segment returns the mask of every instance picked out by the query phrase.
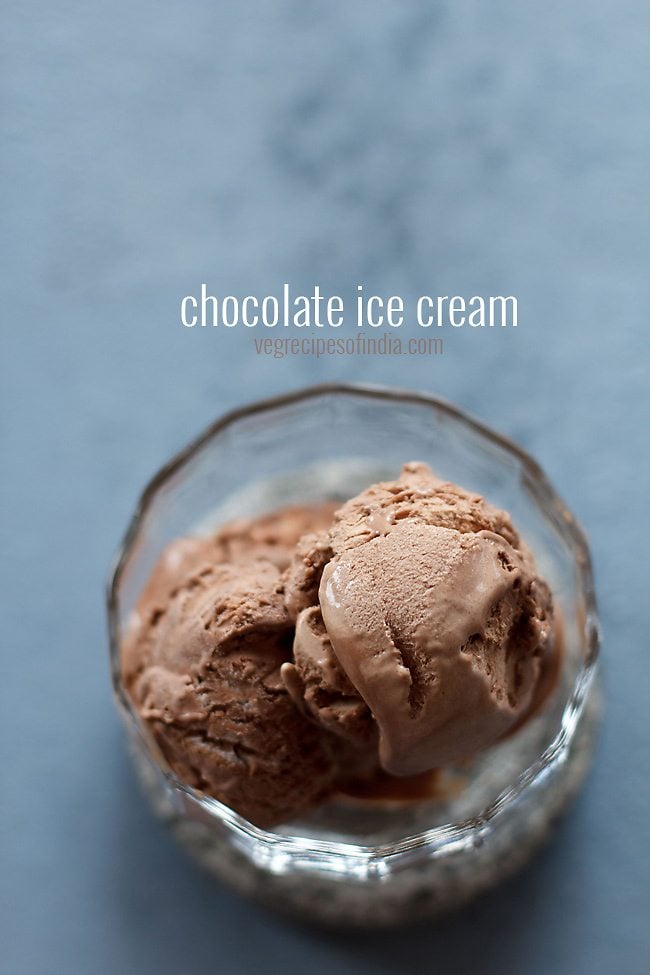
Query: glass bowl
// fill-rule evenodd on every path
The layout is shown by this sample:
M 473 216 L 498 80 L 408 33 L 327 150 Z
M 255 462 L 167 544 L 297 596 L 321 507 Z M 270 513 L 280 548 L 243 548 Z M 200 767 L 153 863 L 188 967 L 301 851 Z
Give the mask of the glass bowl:
M 169 823 L 177 837 L 206 868 L 239 890 L 273 906 L 324 923 L 361 926 L 399 924 L 457 906 L 511 873 L 538 847 L 581 782 L 591 756 L 599 711 L 598 626 L 589 553 L 585 536 L 536 463 L 517 446 L 449 404 L 426 394 L 374 387 L 327 384 L 261 402 L 227 414 L 166 465 L 147 486 L 129 526 L 110 580 L 108 599 L 112 682 L 137 768 L 155 811 Z M 257 828 L 228 807 L 177 779 L 130 701 L 121 680 L 119 647 L 123 628 L 162 549 L 176 537 L 205 532 L 234 517 L 257 515 L 287 504 L 346 499 L 376 480 L 395 477 L 404 461 L 427 461 L 437 474 L 481 494 L 509 512 L 552 589 L 564 645 L 561 678 L 542 712 L 509 738 L 481 754 L 470 766 L 447 778 L 436 796 L 409 802 L 363 802 L 339 797 L 321 805 L 309 815 L 271 830 Z

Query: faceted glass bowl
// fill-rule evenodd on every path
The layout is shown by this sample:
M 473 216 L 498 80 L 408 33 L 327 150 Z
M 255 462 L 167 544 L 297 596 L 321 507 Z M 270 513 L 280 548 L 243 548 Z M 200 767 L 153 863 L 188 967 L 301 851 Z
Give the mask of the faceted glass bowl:
M 149 482 L 129 526 L 109 584 L 108 604 L 112 680 L 117 703 L 125 724 L 135 763 L 155 810 L 169 822 L 177 836 L 203 865 L 238 889 L 282 909 L 327 923 L 366 925 L 396 924 L 451 908 L 499 881 L 527 859 L 549 832 L 553 822 L 578 787 L 589 764 L 599 711 L 598 626 L 588 547 L 583 533 L 534 460 L 514 444 L 442 400 L 422 394 L 376 387 L 329 385 L 309 389 L 252 405 L 224 416 L 170 462 Z M 443 778 L 439 796 L 405 803 L 356 802 L 340 797 L 323 804 L 309 815 L 271 830 L 261 830 L 221 803 L 177 779 L 129 699 L 121 680 L 119 644 L 128 617 L 163 547 L 180 536 L 208 531 L 233 517 L 252 516 L 289 504 L 332 499 L 343 501 L 378 479 L 394 478 L 404 462 L 426 461 L 438 475 L 484 495 L 494 505 L 507 509 L 552 590 L 564 647 L 559 682 L 542 712 L 511 737 L 480 755 L 471 765 Z

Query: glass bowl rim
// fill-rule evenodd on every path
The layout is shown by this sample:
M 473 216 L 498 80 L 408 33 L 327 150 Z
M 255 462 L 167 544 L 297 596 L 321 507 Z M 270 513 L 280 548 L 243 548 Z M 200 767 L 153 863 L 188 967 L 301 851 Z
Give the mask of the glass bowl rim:
M 141 493 L 109 572 L 107 595 L 110 664 L 113 693 L 123 717 L 137 729 L 150 758 L 171 789 L 224 826 L 240 841 L 263 851 L 260 862 L 292 863 L 299 868 L 320 868 L 335 872 L 385 875 L 389 862 L 391 871 L 419 858 L 481 845 L 519 799 L 564 760 L 584 707 L 598 664 L 600 634 L 591 558 L 585 533 L 553 487 L 539 464 L 519 445 L 445 399 L 424 392 L 373 384 L 351 383 L 323 383 L 266 398 L 226 412 L 176 454 L 154 474 Z M 477 816 L 464 821 L 436 826 L 388 843 L 364 844 L 281 834 L 259 828 L 221 802 L 189 786 L 175 775 L 140 719 L 123 686 L 120 667 L 118 605 L 121 578 L 140 527 L 158 490 L 211 440 L 242 419 L 309 400 L 330 396 L 358 397 L 430 407 L 514 456 L 529 476 L 529 485 L 538 503 L 563 536 L 568 536 L 574 548 L 579 585 L 584 601 L 583 633 L 587 652 L 562 713 L 559 731 L 542 754 L 530 765 Z

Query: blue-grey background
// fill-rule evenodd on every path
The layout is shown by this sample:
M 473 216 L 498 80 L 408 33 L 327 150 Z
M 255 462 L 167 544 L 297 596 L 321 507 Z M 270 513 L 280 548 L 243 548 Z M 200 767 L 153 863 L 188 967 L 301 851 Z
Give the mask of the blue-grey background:
M 647 573 L 648 293 L 648 6 L 640 0 L 580 0 L 532 5 L 503 0 L 215 2 L 204 0 L 33 3 L 2 3 L 2 101 L 6 149 L 2 156 L 2 632 L 2 964 L 8 975 L 221 972 L 393 973 L 407 971 L 591 975 L 644 972 L 649 950 Z M 609 705 L 596 768 L 550 848 L 520 876 L 463 912 L 418 931 L 367 938 L 318 934 L 266 915 L 206 879 L 167 838 L 136 790 L 110 698 L 102 596 L 106 568 L 141 486 L 158 465 L 220 412 L 253 398 L 327 378 L 387 382 L 441 393 L 517 439 L 538 457 L 593 539 L 605 639 Z M 350 295 L 358 281 L 385 294 L 516 294 L 521 304 L 518 330 L 447 330 L 442 358 L 260 358 L 249 332 L 181 328 L 177 302 L 206 280 L 220 293 L 273 292 L 284 280 Z

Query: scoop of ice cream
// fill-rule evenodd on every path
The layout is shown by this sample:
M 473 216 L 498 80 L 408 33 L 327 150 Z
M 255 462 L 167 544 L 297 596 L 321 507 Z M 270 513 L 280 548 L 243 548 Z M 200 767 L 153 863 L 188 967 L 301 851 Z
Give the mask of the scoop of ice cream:
M 361 756 L 307 719 L 293 703 L 280 676 L 281 665 L 291 657 L 294 629 L 284 604 L 284 591 L 278 566 L 268 558 L 259 556 L 259 544 L 266 550 L 270 540 L 259 521 L 245 530 L 241 525 L 207 539 L 181 539 L 165 551 L 133 615 L 122 651 L 122 669 L 127 690 L 168 761 L 181 779 L 219 799 L 262 827 L 297 814 L 331 791 L 334 781 L 353 772 Z M 276 554 L 304 527 L 293 511 L 282 531 L 275 518 L 272 548 Z M 315 512 L 311 524 L 327 517 L 325 511 Z M 226 554 L 232 561 L 216 561 Z
M 395 529 L 347 552 L 325 568 L 321 586 L 322 617 L 339 663 L 372 712 L 380 731 L 380 757 L 383 768 L 396 775 L 413 774 L 462 760 L 502 737 L 529 707 L 539 674 L 545 622 L 531 595 L 523 558 L 500 536 L 487 531 L 460 533 L 453 529 L 400 522 Z
M 295 695 L 302 684 L 305 706 L 313 717 L 346 735 L 344 716 L 356 695 L 368 706 L 364 721 L 377 724 L 381 765 L 394 775 L 409 775 L 467 759 L 508 732 L 532 710 L 550 650 L 551 605 L 548 587 L 538 578 L 531 557 L 520 542 L 507 514 L 488 505 L 482 498 L 436 478 L 424 464 L 408 464 L 396 481 L 375 485 L 342 506 L 327 537 L 319 537 L 319 556 L 302 555 L 302 564 L 311 561 L 321 566 L 318 603 L 301 611 L 297 619 L 293 670 L 285 666 L 283 675 Z M 301 580 L 301 560 L 293 560 L 286 574 L 287 593 Z M 313 651 L 313 631 L 318 632 L 327 653 Z M 342 695 L 341 670 L 349 683 Z M 323 564 L 322 554 L 329 548 L 330 558 Z
M 307 532 L 322 530 L 330 526 L 336 506 L 334 502 L 323 502 L 315 505 L 289 506 L 278 512 L 267 513 L 254 518 L 241 518 L 227 523 L 210 535 L 180 537 L 164 549 L 146 583 L 128 625 L 128 638 L 123 641 L 121 649 L 121 667 L 127 681 L 132 682 L 132 674 L 142 668 L 146 647 L 158 621 L 168 612 L 170 601 L 189 586 L 196 587 L 201 579 L 209 579 L 215 567 L 225 563 L 234 563 L 257 559 L 270 562 L 279 570 L 285 570 L 291 562 L 299 542 Z

